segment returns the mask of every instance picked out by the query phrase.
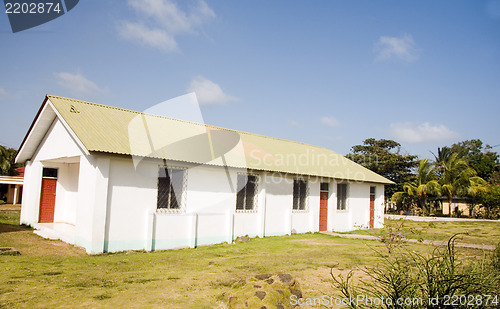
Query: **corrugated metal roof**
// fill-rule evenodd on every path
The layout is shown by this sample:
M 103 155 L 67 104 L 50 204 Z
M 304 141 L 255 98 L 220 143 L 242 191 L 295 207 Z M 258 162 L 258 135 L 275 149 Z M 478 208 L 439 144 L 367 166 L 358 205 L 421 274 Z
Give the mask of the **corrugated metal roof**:
M 259 170 L 360 181 L 389 184 L 391 181 L 363 167 L 328 149 L 290 141 L 212 126 L 127 110 L 78 100 L 48 95 L 49 101 L 69 126 L 88 151 L 122 154 L 137 157 L 146 157 L 188 162 L 196 164 L 203 164 Z

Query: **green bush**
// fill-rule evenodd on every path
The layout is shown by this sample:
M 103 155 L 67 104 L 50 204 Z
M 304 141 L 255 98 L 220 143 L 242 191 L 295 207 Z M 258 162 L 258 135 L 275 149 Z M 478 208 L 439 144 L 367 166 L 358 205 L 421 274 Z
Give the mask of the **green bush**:
M 490 258 L 485 256 L 481 259 L 461 260 L 456 256 L 454 245 L 456 235 L 449 239 L 447 246 L 438 247 L 428 254 L 423 254 L 400 247 L 391 256 L 382 256 L 381 264 L 361 270 L 368 279 L 355 282 L 353 270 L 346 277 L 332 275 L 333 284 L 340 294 L 341 298 L 355 300 L 345 304 L 347 308 L 385 308 L 389 309 L 402 308 L 493 308 L 500 304 L 499 287 L 500 271 L 495 271 Z M 500 259 L 500 250 L 498 246 L 494 256 Z M 487 300 L 486 295 L 497 296 Z
M 500 272 L 500 243 L 498 243 L 494 252 L 493 255 L 492 261 L 492 265 L 495 271 Z
M 388 222 L 380 231 L 378 235 L 378 239 L 386 246 L 389 256 L 392 252 L 392 251 L 406 243 L 407 238 L 417 238 L 418 241 L 422 241 L 422 231 L 414 228 L 408 228 L 405 226 L 406 220 L 404 219 L 399 219 L 399 220 Z

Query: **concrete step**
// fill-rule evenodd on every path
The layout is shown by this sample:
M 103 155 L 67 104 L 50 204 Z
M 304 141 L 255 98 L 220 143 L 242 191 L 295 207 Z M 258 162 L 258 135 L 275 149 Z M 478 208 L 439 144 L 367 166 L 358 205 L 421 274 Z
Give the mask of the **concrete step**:
M 34 233 L 44 238 L 55 240 L 61 240 L 68 243 L 73 244 L 75 243 L 74 228 L 72 225 L 63 223 L 51 223 L 39 224 L 41 223 L 34 225 Z

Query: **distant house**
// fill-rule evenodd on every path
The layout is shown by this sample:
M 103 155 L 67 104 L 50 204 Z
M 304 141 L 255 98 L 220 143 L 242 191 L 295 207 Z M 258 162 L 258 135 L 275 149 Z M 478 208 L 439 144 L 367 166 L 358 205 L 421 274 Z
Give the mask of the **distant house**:
M 269 137 L 153 115 L 71 99 L 47 95 L 20 148 L 15 162 L 26 162 L 21 222 L 33 226 L 41 236 L 61 239 L 84 248 L 91 254 L 128 250 L 154 250 L 196 246 L 233 241 L 236 237 L 246 235 L 258 237 L 328 230 L 345 231 L 361 227 L 383 227 L 384 185 L 392 182 L 328 149 Z
M 6 199 L 5 203 L 16 205 L 20 204 L 22 200 L 22 195 L 24 176 L 24 167 L 16 168 L 17 176 L 10 176 L 0 175 L 0 184 L 7 185 L 7 190 Z
M 470 198 L 468 197 L 453 197 L 451 205 L 451 208 L 449 201 L 447 197 L 442 197 L 440 200 L 442 207 L 442 214 L 445 215 L 449 215 L 451 210 L 451 214 L 456 214 L 460 213 L 460 215 L 470 216 L 469 215 L 469 208 Z

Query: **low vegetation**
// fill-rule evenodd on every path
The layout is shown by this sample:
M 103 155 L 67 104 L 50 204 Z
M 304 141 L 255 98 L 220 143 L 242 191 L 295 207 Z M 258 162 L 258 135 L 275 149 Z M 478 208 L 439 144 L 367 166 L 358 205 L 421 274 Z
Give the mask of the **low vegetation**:
M 333 283 L 338 291 L 337 298 L 355 300 L 346 304 L 347 308 L 413 308 L 417 309 L 434 308 L 497 308 L 500 304 L 500 272 L 496 263 L 496 257 L 500 248 L 499 244 L 495 253 L 488 253 L 481 257 L 472 259 L 457 255 L 454 244 L 457 235 L 450 237 L 446 246 L 438 247 L 427 253 L 418 252 L 399 247 L 395 254 L 388 256 L 382 255 L 381 263 L 363 268 L 362 272 L 368 279 L 355 280 L 353 270 L 344 276 L 332 274 Z
M 385 252 L 386 248 L 382 242 L 338 238 L 317 233 L 253 239 L 246 243 L 224 244 L 197 248 L 150 252 L 126 252 L 93 256 L 88 256 L 80 249 L 62 242 L 43 239 L 34 234 L 31 229 L 17 225 L 19 214 L 15 212 L 0 212 L 0 247 L 14 247 L 22 254 L 18 256 L 0 256 L 0 307 L 38 307 L 41 303 L 45 307 L 157 307 L 180 308 L 213 308 L 224 303 L 240 281 L 259 274 L 290 274 L 299 283 L 303 297 L 317 298 L 331 292 L 330 272 L 333 266 L 335 275 L 346 275 L 350 269 L 377 264 L 384 259 L 373 251 Z M 461 249 L 458 255 L 473 256 L 482 256 L 482 251 Z M 405 245 L 406 249 L 424 252 L 428 247 L 421 245 Z

